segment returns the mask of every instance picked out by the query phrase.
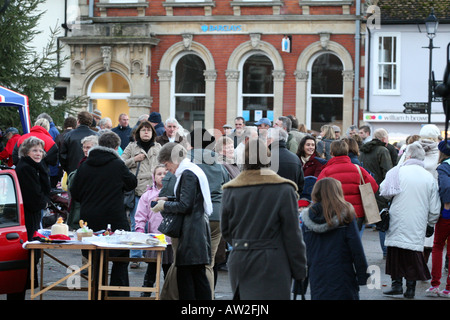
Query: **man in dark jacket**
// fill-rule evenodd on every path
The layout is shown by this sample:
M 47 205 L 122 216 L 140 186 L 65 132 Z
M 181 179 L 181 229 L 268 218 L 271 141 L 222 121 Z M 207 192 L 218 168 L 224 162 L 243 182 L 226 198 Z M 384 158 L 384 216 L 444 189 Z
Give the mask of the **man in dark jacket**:
M 363 167 L 373 174 L 376 182 L 379 186 L 385 178 L 386 173 L 393 167 L 393 161 L 389 151 L 386 147 L 388 143 L 388 132 L 384 129 L 380 128 L 380 129 L 375 130 L 373 139 L 362 146 L 360 150 L 360 155 L 359 159 Z M 388 201 L 379 195 L 379 191 L 375 194 L 380 211 L 388 206 Z
M 157 136 L 161 136 L 165 132 L 165 128 L 163 123 L 161 117 L 160 113 L 156 112 L 152 112 L 149 117 L 148 120 L 154 127 L 156 131 L 157 135 Z
M 120 144 L 120 139 L 118 135 L 112 132 L 106 132 L 99 137 L 98 146 L 92 148 L 89 153 L 88 157 L 80 166 L 77 170 L 70 192 L 74 200 L 80 202 L 80 218 L 88 223 L 88 226 L 95 231 L 106 229 L 109 223 L 113 232 L 122 229 L 126 231 L 130 231 L 130 228 L 124 206 L 124 191 L 130 191 L 136 188 L 137 184 L 137 179 L 126 166 L 118 154 L 117 151 Z M 122 262 L 113 262 L 111 274 L 111 285 L 116 286 L 129 286 L 128 269 L 127 271 L 128 263 Z M 114 255 L 122 257 L 126 257 L 130 254 L 128 250 L 112 250 Z M 129 295 L 129 292 L 121 292 L 121 295 Z
M 89 112 L 85 111 L 80 111 L 77 116 L 77 128 L 69 131 L 64 135 L 64 140 L 61 146 L 60 153 L 59 152 L 61 168 L 69 174 L 73 171 L 77 169 L 80 161 L 84 156 L 81 141 L 84 137 L 92 135 L 98 135 L 98 133 L 94 131 L 89 128 L 92 123 L 93 116 Z
M 301 162 L 298 156 L 287 149 L 286 145 L 288 137 L 288 133 L 281 128 L 270 128 L 268 131 L 268 142 L 271 152 L 271 168 L 279 175 L 294 182 L 297 186 L 299 195 L 302 193 L 304 184 L 304 175 Z
M 132 128 L 129 125 L 129 117 L 127 114 L 123 113 L 119 115 L 119 124 L 111 130 L 117 134 L 120 137 L 121 141 L 120 146 L 122 150 L 125 150 L 130 141 L 131 136 L 132 132 Z
M 174 118 L 168 118 L 165 122 L 164 126 L 165 130 L 162 135 L 157 136 L 156 141 L 157 142 L 161 144 L 162 147 L 164 145 L 169 142 L 181 143 L 187 150 L 187 143 L 185 138 L 178 133 L 179 127 L 179 122 Z

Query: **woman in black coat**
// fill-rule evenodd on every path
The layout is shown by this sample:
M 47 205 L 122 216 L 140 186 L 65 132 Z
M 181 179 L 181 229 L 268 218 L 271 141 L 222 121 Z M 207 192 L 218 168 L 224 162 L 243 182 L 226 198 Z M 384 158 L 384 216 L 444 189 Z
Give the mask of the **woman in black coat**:
M 76 201 L 80 202 L 80 218 L 88 223 L 88 225 L 92 230 L 97 231 L 106 229 L 108 224 L 111 224 L 112 231 L 120 229 L 129 231 L 130 229 L 123 203 L 124 201 L 124 191 L 130 191 L 137 187 L 137 179 L 126 166 L 116 150 L 115 143 L 120 143 L 120 138 L 112 132 L 108 132 L 101 135 L 98 141 L 98 145 L 90 149 L 87 159 L 80 165 L 75 176 L 70 190 L 72 198 Z
M 166 166 L 169 171 L 175 175 L 177 179 L 175 187 L 175 201 L 158 200 L 158 204 L 151 209 L 155 212 L 164 211 L 183 215 L 183 222 L 181 234 L 178 240 L 175 263 L 177 270 L 177 279 L 179 300 L 211 300 L 212 296 L 210 285 L 206 276 L 206 267 L 211 261 L 211 247 L 209 217 L 213 211 L 209 186 L 205 173 L 196 165 L 186 158 L 187 152 L 179 143 L 168 143 L 163 146 L 158 156 L 158 161 Z
M 45 155 L 44 146 L 44 141 L 36 137 L 32 136 L 23 141 L 19 149 L 19 160 L 16 167 L 16 171 L 18 178 L 23 199 L 25 218 L 25 223 L 27 231 L 28 239 L 31 240 L 35 232 L 39 229 L 41 218 L 41 211 L 46 208 L 49 200 L 50 186 L 49 176 L 46 165 L 44 165 L 42 161 Z
M 106 229 L 110 223 L 112 231 L 121 230 L 129 231 L 130 227 L 127 218 L 124 205 L 124 191 L 130 191 L 136 188 L 137 184 L 137 179 L 126 166 L 117 152 L 120 142 L 119 136 L 113 132 L 106 132 L 99 137 L 97 146 L 90 149 L 87 158 L 78 168 L 70 190 L 73 200 L 80 202 L 80 218 L 88 223 L 88 226 L 95 231 Z M 114 261 L 112 266 L 111 273 L 110 285 L 115 286 L 129 286 L 128 270 L 128 263 Z M 109 256 L 122 257 L 129 257 L 129 250 L 113 250 Z M 111 296 L 129 296 L 129 292 L 122 291 L 107 293 Z

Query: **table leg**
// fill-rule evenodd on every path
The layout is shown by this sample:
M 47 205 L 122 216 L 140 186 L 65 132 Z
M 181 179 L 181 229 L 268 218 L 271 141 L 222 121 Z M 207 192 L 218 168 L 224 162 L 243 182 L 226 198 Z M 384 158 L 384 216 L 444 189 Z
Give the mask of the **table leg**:
M 35 270 L 35 257 L 34 253 L 35 253 L 34 249 L 31 249 L 30 256 L 31 254 L 30 269 L 30 277 L 31 285 L 30 283 L 31 291 L 31 299 L 34 299 L 34 288 L 35 274 L 34 276 Z
M 88 299 L 91 300 L 92 298 L 92 252 L 90 249 L 88 252 L 88 281 Z
M 159 300 L 160 290 L 160 276 L 162 257 L 162 253 L 163 252 L 159 251 L 157 252 L 157 256 L 156 275 L 156 285 L 155 300 Z
M 44 267 L 44 249 L 40 249 L 40 265 L 41 263 L 40 272 L 40 279 L 39 283 L 40 291 L 42 291 L 44 287 L 43 281 Z M 43 300 L 43 295 L 41 293 L 40 297 L 40 300 Z
M 100 255 L 99 268 L 98 285 L 98 300 L 101 300 L 102 287 L 103 283 L 103 270 L 104 254 L 104 250 L 100 250 Z

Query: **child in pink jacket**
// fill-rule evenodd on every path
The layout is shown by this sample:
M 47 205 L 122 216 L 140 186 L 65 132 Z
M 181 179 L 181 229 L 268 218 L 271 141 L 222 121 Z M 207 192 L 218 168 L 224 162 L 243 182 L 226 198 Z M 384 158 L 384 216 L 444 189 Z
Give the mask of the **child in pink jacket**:
M 153 186 L 147 188 L 147 191 L 141 196 L 136 210 L 135 217 L 136 232 L 149 233 L 159 233 L 158 228 L 162 220 L 162 215 L 158 212 L 153 212 L 151 209 L 151 202 L 156 200 L 162 187 L 162 181 L 167 171 L 164 165 L 159 165 L 155 167 L 153 174 Z M 167 247 L 162 257 L 162 267 L 164 272 L 164 276 L 166 275 L 169 268 L 173 261 L 173 257 L 171 239 L 166 235 Z M 155 281 L 156 271 L 156 262 L 148 262 L 148 265 L 144 280 L 143 287 L 153 287 Z M 155 252 L 147 251 L 146 258 L 156 258 Z M 141 296 L 149 297 L 152 293 L 143 292 Z

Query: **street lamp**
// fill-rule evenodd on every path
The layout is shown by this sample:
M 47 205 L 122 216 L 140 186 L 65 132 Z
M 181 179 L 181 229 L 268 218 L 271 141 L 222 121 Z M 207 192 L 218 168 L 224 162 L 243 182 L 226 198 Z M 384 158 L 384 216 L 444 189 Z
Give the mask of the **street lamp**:
M 433 83 L 432 82 L 432 50 L 437 47 L 433 47 L 433 39 L 436 35 L 437 29 L 439 24 L 438 20 L 434 14 L 434 10 L 433 7 L 430 14 L 425 20 L 425 24 L 427 32 L 427 36 L 429 39 L 429 46 L 424 48 L 429 48 L 429 67 L 428 90 L 428 123 L 431 123 L 431 112 Z

